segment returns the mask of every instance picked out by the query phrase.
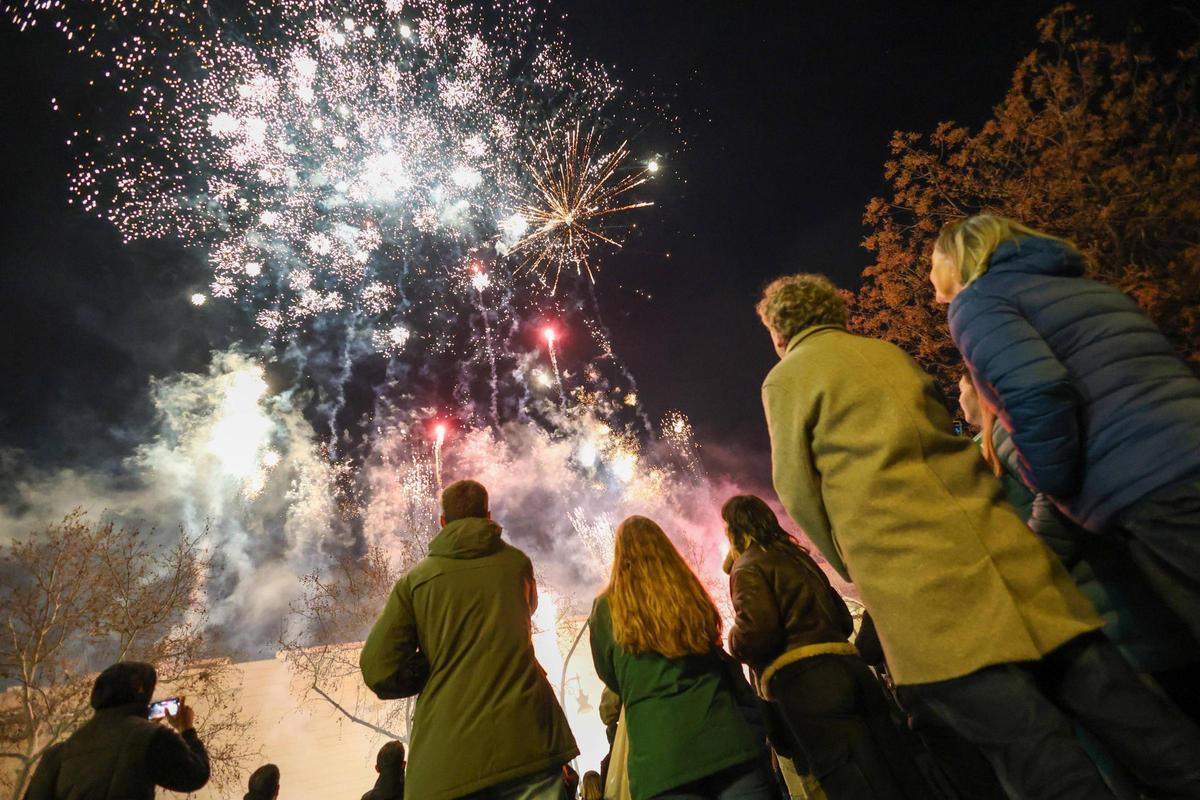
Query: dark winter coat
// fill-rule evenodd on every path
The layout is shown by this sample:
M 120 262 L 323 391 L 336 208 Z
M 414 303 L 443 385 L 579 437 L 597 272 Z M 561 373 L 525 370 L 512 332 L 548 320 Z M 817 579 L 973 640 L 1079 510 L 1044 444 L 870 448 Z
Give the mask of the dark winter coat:
M 984 399 L 992 404 L 1012 434 L 1020 457 L 1020 471 L 1027 484 L 1050 496 L 1075 521 L 1091 531 L 1103 530 L 1123 511 L 1155 490 L 1200 474 L 1200 381 L 1157 328 L 1128 297 L 1110 286 L 1084 278 L 1081 256 L 1059 242 L 1041 237 L 1023 237 L 1000 244 L 992 255 L 987 272 L 958 294 L 949 308 L 950 331 Z
M 149 800 L 154 797 L 156 786 L 179 792 L 191 792 L 202 788 L 209 779 L 209 764 L 206 752 L 195 731 L 190 730 L 181 735 L 165 725 L 148 721 L 148 704 L 155 686 L 155 674 L 151 665 L 132 662 L 123 662 L 106 670 L 96 681 L 91 699 L 95 712 L 92 718 L 64 742 L 49 749 L 40 762 L 25 796 L 26 800 Z
M 591 648 L 597 674 L 608 688 L 619 695 L 624 706 L 629 743 L 628 774 L 633 800 L 644 800 L 730 767 L 767 755 L 764 732 L 750 724 L 739 701 L 751 692 L 738 666 L 716 646 L 707 654 L 670 659 L 652 651 L 633 656 L 614 641 L 611 614 L 606 595 L 596 600 L 589 623 Z
M 1196 662 L 1195 646 L 1188 631 L 1131 563 L 1128 545 L 1118 539 L 1095 535 L 1081 529 L 1064 516 L 1044 494 L 1036 494 L 1020 483 L 1020 489 L 1025 495 L 1017 509 L 1030 526 L 1060 558 L 1080 589 L 1093 603 L 1104 621 L 1104 633 L 1139 672 L 1152 673 L 1180 668 Z M 1010 481 L 1019 482 L 1018 457 L 1010 434 L 997 422 L 993 434 L 993 443 Z
M 503 782 L 562 766 L 579 753 L 559 703 L 534 653 L 530 617 L 538 605 L 532 565 L 524 553 L 502 541 L 500 526 L 483 518 L 468 518 L 449 523 L 431 542 L 428 556 L 397 582 L 361 653 L 360 666 L 366 685 L 383 697 L 392 697 L 398 671 L 406 669 L 420 651 L 429 666 L 428 678 L 416 699 L 405 789 L 409 796 L 425 800 L 452 800 Z
M 758 677 L 761 690 L 769 694 L 770 679 L 778 669 L 812 655 L 836 653 L 846 655 L 857 652 L 847 639 L 853 632 L 853 622 L 845 603 L 832 587 L 826 575 L 807 553 L 800 551 L 768 550 L 754 543 L 734 561 L 730 574 L 730 590 L 735 619 L 729 633 L 730 652 L 739 660 L 749 665 Z

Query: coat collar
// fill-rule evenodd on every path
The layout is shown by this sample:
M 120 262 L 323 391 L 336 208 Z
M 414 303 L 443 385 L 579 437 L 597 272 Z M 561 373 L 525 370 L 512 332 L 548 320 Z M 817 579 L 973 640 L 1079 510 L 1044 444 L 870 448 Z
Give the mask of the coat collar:
M 846 331 L 845 327 L 841 325 L 828 324 L 811 326 L 802 330 L 791 338 L 788 344 L 786 352 L 790 353 L 804 340 L 814 335 L 826 331 L 831 330 Z

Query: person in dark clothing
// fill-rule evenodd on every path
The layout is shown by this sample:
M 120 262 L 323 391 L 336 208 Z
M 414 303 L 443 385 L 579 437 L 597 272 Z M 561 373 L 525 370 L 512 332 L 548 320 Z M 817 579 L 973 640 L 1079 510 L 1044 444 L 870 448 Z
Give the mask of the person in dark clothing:
M 1024 483 L 1049 497 L 1075 523 L 1094 534 L 1106 534 L 1128 540 L 1133 561 L 1200 641 L 1200 379 L 1132 299 L 1113 287 L 1085 277 L 1084 259 L 1073 244 L 1002 217 L 982 214 L 947 223 L 933 248 L 930 278 L 940 302 L 949 303 L 949 328 L 981 394 L 1012 434 Z
M 194 792 L 206 785 L 210 774 L 208 756 L 194 728 L 194 711 L 181 696 L 178 713 L 166 716 L 170 727 L 147 720 L 149 705 L 158 678 L 152 665 L 138 662 L 120 662 L 105 669 L 97 678 L 91 693 L 92 718 L 65 741 L 48 749 L 38 766 L 25 796 L 26 800 L 152 800 L 156 786 L 176 792 Z
M 275 764 L 266 764 L 255 770 L 249 778 L 248 792 L 244 795 L 243 800 L 274 800 L 278 797 L 280 790 L 280 770 Z
M 854 643 L 864 661 L 874 669 L 888 688 L 891 702 L 899 715 L 906 717 L 908 726 L 924 750 L 913 757 L 938 796 L 950 800 L 1004 800 L 1008 797 L 987 760 L 978 748 L 965 740 L 931 714 L 909 709 L 903 706 L 887 673 L 886 658 L 873 620 L 869 613 L 864 613 Z
M 363 795 L 361 800 L 402 800 L 404 793 L 406 754 L 405 748 L 402 742 L 393 740 L 384 744 L 377 753 L 375 768 L 378 776 L 374 787 Z
M 830 800 L 929 797 L 929 788 L 910 760 L 891 720 L 881 688 L 849 640 L 854 625 L 846 605 L 812 557 L 780 525 L 770 506 L 754 495 L 730 497 L 721 510 L 732 552 L 736 555 L 729 576 L 735 621 L 729 632 L 729 651 L 753 670 L 761 695 L 773 701 L 808 762 L 809 767 Z
M 1004 484 L 1007 498 L 1019 515 L 1061 560 L 1082 592 L 1093 602 L 1104 621 L 1103 631 L 1137 672 L 1150 676 L 1193 721 L 1200 721 L 1200 689 L 1192 677 L 1200 663 L 1200 647 L 1186 626 L 1162 600 L 1139 570 L 1129 568 L 1131 557 L 1129 543 L 1116 537 L 1092 535 L 1068 519 L 1045 494 L 1036 492 L 1024 484 L 1020 474 L 1019 456 L 1011 435 L 987 403 L 981 400 L 969 374 L 961 378 L 959 404 L 968 423 L 981 429 L 974 438 L 984 458 Z

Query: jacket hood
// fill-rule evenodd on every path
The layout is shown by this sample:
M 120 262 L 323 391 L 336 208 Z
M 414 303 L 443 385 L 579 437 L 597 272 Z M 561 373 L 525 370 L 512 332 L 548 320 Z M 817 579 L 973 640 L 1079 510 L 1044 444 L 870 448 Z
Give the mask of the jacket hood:
M 489 519 L 472 517 L 454 521 L 446 525 L 431 542 L 428 555 L 460 559 L 471 559 L 484 557 L 499 551 L 504 546 L 501 537 L 502 528 Z
M 91 706 L 97 711 L 121 706 L 150 704 L 156 684 L 157 677 L 153 665 L 140 662 L 119 662 L 102 671 L 94 683 L 90 699 Z
M 1077 251 L 1056 240 L 1038 236 L 1023 236 L 1000 243 L 989 258 L 988 272 L 1005 271 L 1078 278 L 1084 273 L 1083 259 Z

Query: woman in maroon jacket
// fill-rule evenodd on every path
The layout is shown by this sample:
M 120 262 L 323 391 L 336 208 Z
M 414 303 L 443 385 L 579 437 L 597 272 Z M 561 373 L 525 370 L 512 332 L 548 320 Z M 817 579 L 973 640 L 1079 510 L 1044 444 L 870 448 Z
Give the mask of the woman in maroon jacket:
M 753 669 L 762 695 L 773 702 L 809 761 L 810 768 L 830 800 L 927 798 L 931 791 L 908 756 L 893 724 L 880 685 L 848 639 L 854 629 L 847 606 L 807 551 L 781 527 L 771 508 L 757 496 L 739 495 L 728 500 L 721 509 L 734 559 L 730 573 L 731 596 L 736 619 L 729 635 L 730 653 Z

